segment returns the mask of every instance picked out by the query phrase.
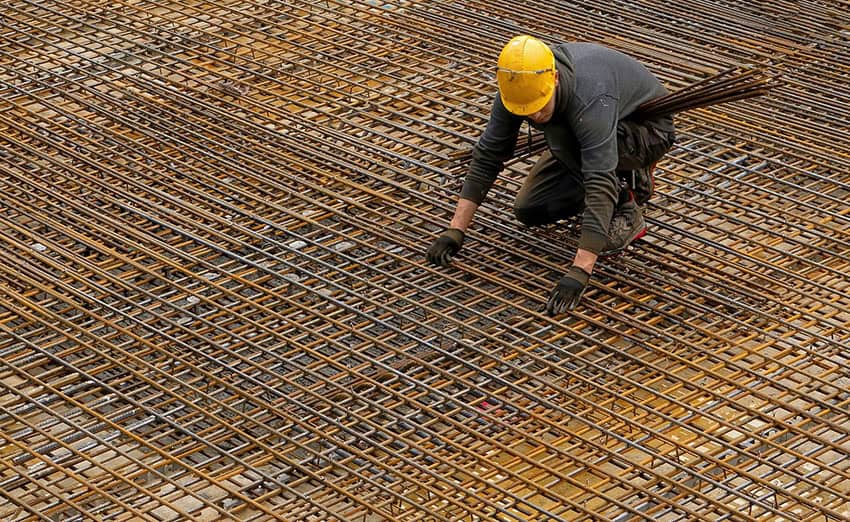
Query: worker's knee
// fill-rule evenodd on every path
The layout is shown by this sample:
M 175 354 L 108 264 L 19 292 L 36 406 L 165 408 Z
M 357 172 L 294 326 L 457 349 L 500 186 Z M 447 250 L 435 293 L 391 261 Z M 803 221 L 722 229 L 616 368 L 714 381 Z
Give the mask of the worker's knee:
M 526 204 L 521 200 L 516 201 L 514 208 L 514 215 L 519 222 L 527 226 L 539 226 L 554 223 L 562 219 L 566 219 L 575 216 L 583 211 L 583 194 L 570 197 L 560 198 L 556 201 L 549 201 L 543 204 L 532 205 Z
M 551 221 L 546 211 L 545 207 L 535 206 L 526 206 L 516 205 L 514 208 L 514 215 L 519 222 L 527 226 L 538 226 L 550 223 Z

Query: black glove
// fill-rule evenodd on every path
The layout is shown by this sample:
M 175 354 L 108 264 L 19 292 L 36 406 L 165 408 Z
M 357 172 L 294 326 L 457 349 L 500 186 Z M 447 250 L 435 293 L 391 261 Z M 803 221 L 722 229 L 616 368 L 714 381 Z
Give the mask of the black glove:
M 562 277 L 556 286 L 552 291 L 546 306 L 547 315 L 554 316 L 575 308 L 580 300 L 587 286 L 590 276 L 590 274 L 578 266 L 572 266 L 568 273 Z
M 458 229 L 449 228 L 432 244 L 427 253 L 427 260 L 431 263 L 438 266 L 448 266 L 452 258 L 461 248 L 464 238 L 464 232 Z

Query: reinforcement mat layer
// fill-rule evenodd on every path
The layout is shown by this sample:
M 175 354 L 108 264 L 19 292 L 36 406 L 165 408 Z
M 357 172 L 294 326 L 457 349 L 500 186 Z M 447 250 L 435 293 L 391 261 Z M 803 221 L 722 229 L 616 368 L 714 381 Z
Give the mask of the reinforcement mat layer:
M 846 1 L 588 1 L 584 2 L 197 0 L 166 1 L 3 0 L 0 14 L 0 520 L 352 520 L 356 521 L 751 520 L 850 520 L 850 136 L 850 8 Z M 577 223 L 527 230 L 513 219 L 512 201 L 534 157 L 520 156 L 510 163 L 476 217 L 461 253 L 449 268 L 428 267 L 423 253 L 449 221 L 465 171 L 464 156 L 485 126 L 495 91 L 494 60 L 505 40 L 521 32 L 546 39 L 598 41 L 642 60 L 672 91 L 730 67 L 763 66 L 783 82 L 768 95 L 677 115 L 678 142 L 657 169 L 657 194 L 646 210 L 650 234 L 618 258 L 601 261 L 578 310 L 552 319 L 542 312 L 546 297 L 576 251 Z

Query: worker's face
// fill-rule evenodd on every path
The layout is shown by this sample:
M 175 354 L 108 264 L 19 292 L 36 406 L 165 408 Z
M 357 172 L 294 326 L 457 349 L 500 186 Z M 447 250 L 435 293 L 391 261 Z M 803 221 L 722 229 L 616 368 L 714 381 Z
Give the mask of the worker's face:
M 531 121 L 538 125 L 548 123 L 551 119 L 554 113 L 557 88 L 559 82 L 557 70 L 556 72 L 555 77 L 555 90 L 545 106 L 539 111 L 527 116 Z

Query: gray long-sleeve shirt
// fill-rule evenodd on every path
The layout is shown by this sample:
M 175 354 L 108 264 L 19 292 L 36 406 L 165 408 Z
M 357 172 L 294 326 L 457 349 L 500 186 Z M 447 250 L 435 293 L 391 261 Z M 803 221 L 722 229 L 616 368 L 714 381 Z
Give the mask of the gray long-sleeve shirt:
M 636 60 L 618 51 L 590 43 L 566 43 L 552 47 L 559 73 L 559 83 L 554 114 L 548 123 L 534 127 L 542 131 L 552 153 L 569 171 L 581 172 L 585 190 L 585 208 L 579 248 L 597 253 L 604 247 L 618 193 L 618 184 L 615 171 L 618 161 L 617 138 L 617 122 L 632 113 L 641 104 L 668 92 L 648 69 Z M 505 162 L 512 157 L 520 127 L 525 118 L 508 113 L 497 93 L 488 124 L 473 151 L 473 158 L 460 197 L 481 204 Z

